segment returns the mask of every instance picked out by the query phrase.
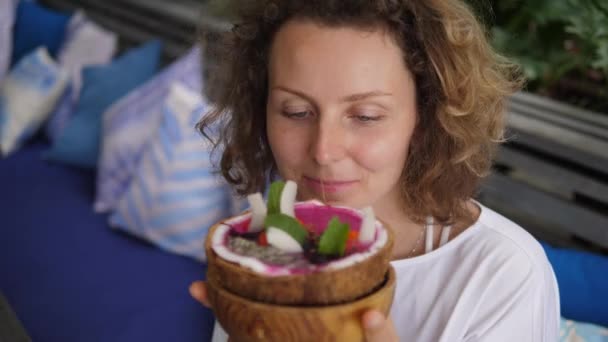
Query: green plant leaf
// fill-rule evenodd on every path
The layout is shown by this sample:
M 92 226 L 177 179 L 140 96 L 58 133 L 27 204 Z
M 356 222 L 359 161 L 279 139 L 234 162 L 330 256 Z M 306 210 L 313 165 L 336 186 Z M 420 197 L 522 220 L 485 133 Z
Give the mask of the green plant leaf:
M 592 66 L 595 68 L 603 70 L 605 74 L 607 79 L 608 79 L 608 42 L 606 42 L 606 43 L 602 45 L 597 47 L 596 53 L 597 57 L 595 61 L 593 62 Z
M 528 81 L 525 90 L 547 94 L 563 94 L 566 98 L 560 99 L 582 107 L 586 101 L 589 105 L 589 109 L 602 111 L 606 111 L 605 99 L 595 97 L 596 91 L 586 91 L 587 87 L 575 89 L 571 97 L 565 93 L 562 80 L 578 80 L 593 87 L 608 88 L 608 0 L 465 0 L 480 13 L 486 13 L 485 23 L 493 23 L 491 29 L 493 47 L 502 54 L 516 61 L 521 67 Z M 483 10 L 489 4 L 493 11 Z M 603 72 L 604 76 L 597 76 L 598 71 Z M 590 73 L 597 75 L 590 79 Z M 581 96 L 585 97 L 585 101 L 580 101 Z
M 308 236 L 308 231 L 303 227 L 299 221 L 292 217 L 281 213 L 275 213 L 277 214 L 268 215 L 265 220 L 264 226 L 267 228 L 272 227 L 279 229 L 285 232 L 295 239 L 300 245 L 304 244 Z
M 318 254 L 331 255 L 338 255 L 342 256 L 344 254 L 349 232 L 349 225 L 340 221 L 337 217 L 333 217 L 328 224 L 320 239 L 318 249 Z
M 280 213 L 280 201 L 282 192 L 285 185 L 284 181 L 274 181 L 270 186 L 268 196 L 267 211 L 268 215 L 276 214 Z

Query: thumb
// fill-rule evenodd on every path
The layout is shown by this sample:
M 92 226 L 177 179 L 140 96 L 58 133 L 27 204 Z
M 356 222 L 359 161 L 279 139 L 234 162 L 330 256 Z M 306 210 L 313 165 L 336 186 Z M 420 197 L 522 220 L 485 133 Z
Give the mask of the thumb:
M 364 314 L 362 318 L 365 337 L 367 342 L 381 342 L 398 341 L 398 339 L 392 320 L 388 319 L 378 310 L 370 310 Z
M 206 286 L 205 282 L 201 281 L 195 281 L 190 285 L 189 290 L 191 296 L 202 304 L 207 307 L 211 307 L 207 294 Z

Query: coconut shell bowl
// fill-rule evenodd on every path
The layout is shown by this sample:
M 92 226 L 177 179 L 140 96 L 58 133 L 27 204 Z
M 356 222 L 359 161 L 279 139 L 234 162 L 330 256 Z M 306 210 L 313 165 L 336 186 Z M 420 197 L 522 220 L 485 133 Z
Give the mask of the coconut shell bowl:
M 390 264 L 394 236 L 392 231 L 367 212 L 343 207 L 331 207 L 315 201 L 291 204 L 293 209 L 290 215 L 301 224 L 312 238 L 303 241 L 289 226 L 280 229 L 300 242 L 301 247 L 296 243 L 284 243 L 282 233 L 272 236 L 272 230 L 250 232 L 256 220 L 255 213 L 248 212 L 221 222 L 210 229 L 205 246 L 208 261 L 207 276 L 208 297 L 217 319 L 232 341 L 364 341 L 361 323 L 362 314 L 370 309 L 377 309 L 386 314 L 390 311 L 396 282 L 394 270 Z M 272 246 L 285 247 L 292 255 L 306 255 L 307 257 L 277 265 L 249 255 L 240 255 L 230 250 L 235 236 L 245 236 L 254 241 L 269 241 Z M 317 253 L 339 246 L 340 255 L 318 260 Z M 278 221 L 266 220 L 266 226 L 271 225 L 287 225 Z M 348 242 L 340 244 L 340 234 L 348 237 Z M 337 221 L 344 225 L 348 231 L 335 227 Z M 331 237 L 325 237 L 324 230 L 333 229 Z M 359 237 L 366 234 L 365 239 Z

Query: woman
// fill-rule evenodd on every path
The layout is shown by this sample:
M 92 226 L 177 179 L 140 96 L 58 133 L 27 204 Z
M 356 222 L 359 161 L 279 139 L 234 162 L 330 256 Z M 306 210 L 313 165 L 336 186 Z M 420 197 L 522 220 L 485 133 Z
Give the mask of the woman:
M 368 341 L 557 341 L 559 323 L 559 301 L 554 274 L 539 244 L 519 226 L 471 199 L 481 179 L 487 175 L 497 143 L 503 141 L 503 115 L 505 98 L 520 86 L 515 67 L 492 51 L 468 6 L 457 0 L 312 0 L 263 0 L 243 10 L 242 19 L 229 37 L 230 54 L 224 54 L 227 80 L 218 91 L 217 108 L 199 125 L 202 131 L 217 121 L 224 127 L 219 143 L 225 147 L 220 165 L 225 178 L 243 194 L 262 190 L 266 179 L 275 175 L 298 182 L 299 199 L 323 198 L 326 202 L 360 208 L 371 205 L 382 220 L 395 230 L 396 240 L 392 264 L 397 272 L 397 288 L 389 318 L 373 310 L 361 317 Z M 192 296 L 206 304 L 205 285 L 198 281 L 191 286 Z

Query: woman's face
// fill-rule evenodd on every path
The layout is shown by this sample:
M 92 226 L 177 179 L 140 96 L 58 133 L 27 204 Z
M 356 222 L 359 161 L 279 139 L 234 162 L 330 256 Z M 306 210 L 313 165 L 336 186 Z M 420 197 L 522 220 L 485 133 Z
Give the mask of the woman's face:
M 315 198 L 322 199 L 329 203 L 356 207 L 394 205 L 400 201 L 399 181 L 406 161 L 408 148 L 416 122 L 415 84 L 404 63 L 401 50 L 383 30 L 367 31 L 344 27 L 326 27 L 307 21 L 290 21 L 277 33 L 270 53 L 269 70 L 269 95 L 267 103 L 267 132 L 271 148 L 281 177 L 297 181 L 299 200 Z

